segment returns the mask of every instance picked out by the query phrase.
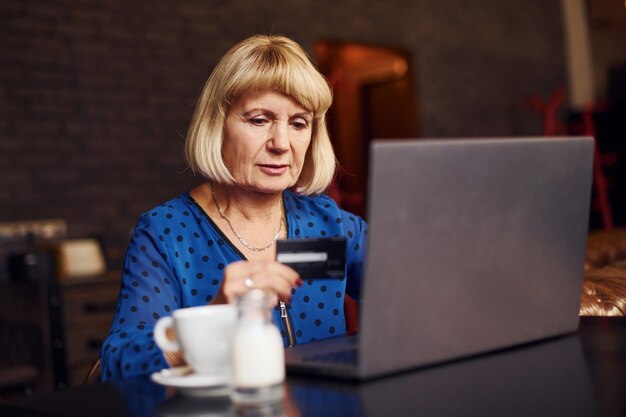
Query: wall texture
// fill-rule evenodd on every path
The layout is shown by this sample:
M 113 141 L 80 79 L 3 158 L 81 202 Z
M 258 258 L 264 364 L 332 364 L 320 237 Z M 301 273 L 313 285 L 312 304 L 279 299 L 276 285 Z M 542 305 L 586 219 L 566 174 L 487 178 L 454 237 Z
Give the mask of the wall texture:
M 197 181 L 186 170 L 182 155 L 183 138 L 200 88 L 221 55 L 235 42 L 252 33 L 279 33 L 292 37 L 310 51 L 316 40 L 323 39 L 380 44 L 404 48 L 413 58 L 421 136 L 527 135 L 540 133 L 540 119 L 520 104 L 523 98 L 536 93 L 546 97 L 566 80 L 559 0 L 483 0 L 479 2 L 424 0 L 299 0 L 266 2 L 199 0 L 120 1 L 110 0 L 77 1 L 3 0 L 0 4 L 0 221 L 59 217 L 67 220 L 70 236 L 100 235 L 110 247 L 124 249 L 129 231 L 141 212 L 193 186 Z

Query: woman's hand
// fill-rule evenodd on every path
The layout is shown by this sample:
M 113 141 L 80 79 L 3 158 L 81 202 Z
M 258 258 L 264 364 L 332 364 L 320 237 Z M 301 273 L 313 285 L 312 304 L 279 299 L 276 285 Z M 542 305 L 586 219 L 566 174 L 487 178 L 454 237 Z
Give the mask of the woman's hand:
M 292 295 L 292 289 L 300 286 L 303 282 L 298 273 L 291 268 L 276 261 L 240 261 L 229 264 L 225 270 L 222 285 L 212 304 L 234 303 L 236 297 L 256 288 L 274 291 L 280 299 L 286 302 L 290 302 Z
M 170 352 L 164 351 L 164 356 L 167 362 L 170 366 L 171 367 L 177 367 L 182 366 L 186 364 L 185 360 L 181 351 Z

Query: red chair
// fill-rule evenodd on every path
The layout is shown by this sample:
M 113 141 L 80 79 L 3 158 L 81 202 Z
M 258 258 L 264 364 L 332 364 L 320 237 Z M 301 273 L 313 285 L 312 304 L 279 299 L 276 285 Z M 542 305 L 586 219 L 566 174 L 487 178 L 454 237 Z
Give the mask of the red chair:
M 614 153 L 603 153 L 599 151 L 597 134 L 593 117 L 594 113 L 606 110 L 606 104 L 602 102 L 593 102 L 585 106 L 582 113 L 582 125 L 575 125 L 568 126 L 560 121 L 557 116 L 558 110 L 564 101 L 566 95 L 564 86 L 562 86 L 545 102 L 537 95 L 527 98 L 522 104 L 538 113 L 543 118 L 543 135 L 548 136 L 556 136 L 570 133 L 592 136 L 595 142 L 593 181 L 595 192 L 592 204 L 592 209 L 600 214 L 602 221 L 603 228 L 608 231 L 614 228 L 613 216 L 608 191 L 610 182 L 605 174 L 605 168 L 616 163 L 618 159 L 618 155 Z

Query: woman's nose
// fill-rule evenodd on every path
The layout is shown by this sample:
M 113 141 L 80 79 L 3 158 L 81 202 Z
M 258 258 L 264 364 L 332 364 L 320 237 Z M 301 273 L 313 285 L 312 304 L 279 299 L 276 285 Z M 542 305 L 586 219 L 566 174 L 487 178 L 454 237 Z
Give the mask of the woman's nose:
M 273 150 L 278 151 L 285 151 L 289 149 L 288 124 L 289 123 L 276 121 L 273 125 L 271 132 L 271 136 L 268 143 Z

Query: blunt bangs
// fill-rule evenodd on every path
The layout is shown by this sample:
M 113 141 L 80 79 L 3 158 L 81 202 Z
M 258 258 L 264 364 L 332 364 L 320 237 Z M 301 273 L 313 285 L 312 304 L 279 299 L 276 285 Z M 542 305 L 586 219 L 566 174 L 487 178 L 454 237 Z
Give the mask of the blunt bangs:
M 225 107 L 228 108 L 239 95 L 250 91 L 273 90 L 292 97 L 306 109 L 317 115 L 324 115 L 332 103 L 332 93 L 325 79 L 315 68 L 311 63 L 303 50 L 298 46 L 290 45 L 283 41 L 274 39 L 273 43 L 258 45 L 251 50 L 249 55 L 243 60 L 240 67 L 227 82 L 224 86 Z

